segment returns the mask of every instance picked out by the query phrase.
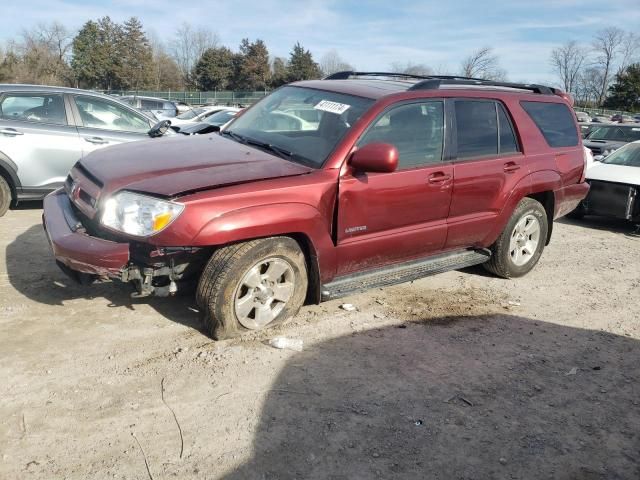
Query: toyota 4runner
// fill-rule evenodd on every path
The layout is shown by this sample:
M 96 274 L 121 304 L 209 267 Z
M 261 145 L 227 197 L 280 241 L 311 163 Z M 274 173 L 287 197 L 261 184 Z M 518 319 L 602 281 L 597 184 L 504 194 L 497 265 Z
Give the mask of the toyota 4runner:
M 551 236 L 553 220 L 573 210 L 588 192 L 585 157 L 570 98 L 558 90 L 538 85 L 515 84 L 457 77 L 341 72 L 322 80 L 297 82 L 280 88 L 243 113 L 221 132 L 193 137 L 162 138 L 98 150 L 75 164 L 63 187 L 45 198 L 43 224 L 59 266 L 82 283 L 107 278 L 133 283 L 136 296 L 171 295 L 190 282 L 197 282 L 196 298 L 212 337 L 220 339 L 277 324 L 296 314 L 304 302 L 320 302 L 370 288 L 398 283 L 479 263 L 502 278 L 523 276 L 535 266 Z M 315 111 L 313 121 L 295 116 L 296 111 Z

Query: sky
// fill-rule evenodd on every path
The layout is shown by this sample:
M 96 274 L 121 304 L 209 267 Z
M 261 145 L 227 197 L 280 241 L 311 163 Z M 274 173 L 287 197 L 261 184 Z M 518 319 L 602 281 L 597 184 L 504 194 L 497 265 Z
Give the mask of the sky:
M 243 38 L 264 40 L 272 56 L 288 56 L 292 46 L 297 41 L 312 52 L 317 62 L 327 51 L 334 49 L 359 70 L 388 70 L 393 62 L 429 65 L 438 72 L 458 73 L 462 59 L 477 48 L 488 46 L 493 48 L 511 81 L 553 83 L 557 81 L 549 64 L 549 55 L 553 48 L 572 38 L 587 45 L 598 30 L 608 26 L 637 31 L 640 24 L 640 0 L 584 0 L 490 1 L 442 0 L 437 1 L 273 0 L 194 1 L 144 0 L 24 0 L 20 2 L 9 0 L 3 3 L 0 19 L 0 44 L 41 22 L 59 21 L 71 29 L 77 30 L 88 20 L 108 15 L 119 22 L 136 15 L 149 33 L 167 43 L 182 22 L 209 28 L 217 34 L 221 42 L 235 50 Z

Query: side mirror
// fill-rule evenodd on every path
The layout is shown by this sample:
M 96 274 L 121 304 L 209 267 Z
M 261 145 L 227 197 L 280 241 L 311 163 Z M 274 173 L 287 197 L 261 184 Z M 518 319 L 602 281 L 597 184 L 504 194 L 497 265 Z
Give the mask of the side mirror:
M 350 161 L 351 166 L 357 171 L 362 172 L 374 172 L 389 173 L 395 171 L 398 166 L 399 153 L 396 147 L 390 144 L 377 142 L 365 145 L 354 152 Z
M 148 132 L 148 135 L 153 138 L 160 137 L 164 135 L 168 130 L 171 125 L 170 120 L 162 120 L 154 125 Z

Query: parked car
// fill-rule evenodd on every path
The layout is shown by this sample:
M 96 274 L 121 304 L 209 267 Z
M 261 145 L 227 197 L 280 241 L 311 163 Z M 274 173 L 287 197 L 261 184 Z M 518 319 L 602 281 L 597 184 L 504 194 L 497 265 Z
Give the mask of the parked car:
M 590 122 L 591 120 L 591 116 L 588 114 L 589 113 L 576 111 L 575 113 L 576 115 L 577 120 L 579 123 Z
M 93 151 L 114 144 L 149 138 L 148 133 L 155 121 L 124 103 L 112 97 L 88 91 L 68 88 L 24 85 L 0 85 L 0 217 L 6 212 L 10 205 L 27 200 L 38 200 L 62 185 L 73 164 Z
M 535 266 L 551 236 L 553 220 L 575 209 L 589 189 L 584 180 L 586 161 L 577 125 L 567 95 L 544 86 L 440 77 L 409 77 L 401 75 L 342 72 L 323 80 L 301 81 L 278 89 L 241 114 L 220 134 L 187 137 L 179 135 L 163 141 L 118 146 L 94 153 L 75 165 L 63 188 L 46 197 L 43 221 L 56 260 L 69 275 L 86 282 L 95 277 L 109 277 L 133 284 L 136 296 L 171 295 L 192 279 L 198 279 L 196 299 L 210 334 L 220 339 L 275 325 L 296 314 L 303 303 L 332 299 L 370 288 L 399 283 L 440 272 L 481 264 L 495 274 L 506 278 L 523 276 Z M 317 128 L 307 130 L 302 122 L 280 123 L 283 108 L 304 103 L 322 113 Z
M 602 116 L 594 116 L 591 120 L 592 123 L 611 123 L 609 119 L 609 118 Z
M 603 125 L 591 131 L 585 139 L 584 144 L 587 148 L 591 149 L 595 157 L 605 156 L 629 142 L 640 140 L 640 127 L 633 124 L 628 125 L 614 124 L 609 125 Z
M 202 107 L 196 107 L 171 119 L 171 127 L 175 129 L 184 126 L 192 126 L 206 121 L 211 116 L 222 111 L 230 111 L 235 112 L 239 110 L 239 108 L 222 106 L 204 106 Z
M 192 109 L 192 107 L 185 102 L 165 100 L 161 98 L 141 96 L 123 96 L 118 98 L 148 115 L 158 120 L 168 119 L 172 119 Z
M 585 215 L 596 215 L 628 220 L 634 222 L 640 222 L 640 140 L 625 145 L 603 159 L 595 163 L 587 169 L 586 178 L 591 187 L 586 198 L 570 216 L 581 218 Z
M 593 130 L 600 127 L 600 124 L 596 123 L 586 123 L 580 122 L 579 125 L 582 137 L 582 138 L 586 138 Z
M 220 111 L 208 117 L 203 122 L 190 124 L 184 124 L 176 128 L 178 132 L 186 135 L 203 134 L 210 133 L 221 130 L 233 120 L 241 109 L 240 108 L 228 107 L 228 109 Z

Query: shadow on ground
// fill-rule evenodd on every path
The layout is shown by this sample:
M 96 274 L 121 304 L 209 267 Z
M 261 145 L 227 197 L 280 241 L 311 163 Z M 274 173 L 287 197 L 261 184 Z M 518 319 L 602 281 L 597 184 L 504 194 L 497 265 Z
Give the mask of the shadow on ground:
M 6 248 L 6 264 L 8 279 L 13 287 L 28 298 L 39 303 L 50 305 L 61 305 L 66 301 L 81 298 L 106 298 L 110 303 L 108 307 L 134 309 L 137 304 L 149 304 L 162 315 L 171 320 L 198 330 L 202 328 L 195 306 L 193 291 L 171 298 L 157 298 L 153 297 L 135 300 L 129 296 L 133 290 L 131 286 L 117 282 L 98 283 L 88 286 L 79 285 L 64 274 L 56 265 L 42 226 L 34 225 L 18 236 Z
M 581 219 L 577 219 L 566 217 L 556 220 L 558 222 L 570 225 L 574 225 L 586 228 L 591 228 L 599 230 L 607 230 L 618 234 L 622 234 L 626 236 L 640 237 L 640 226 L 629 221 L 619 219 L 595 216 L 586 216 Z
M 292 357 L 268 392 L 256 430 L 251 459 L 224 479 L 448 479 L 640 479 L 638 452 L 640 448 L 640 404 L 638 400 L 640 352 L 639 341 L 606 333 L 570 328 L 513 316 L 436 318 L 421 322 L 360 333 L 317 344 Z M 218 407 L 229 414 L 243 408 L 231 394 L 218 402 Z

